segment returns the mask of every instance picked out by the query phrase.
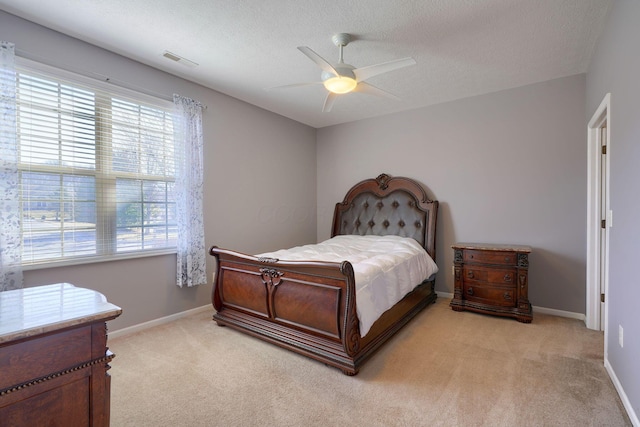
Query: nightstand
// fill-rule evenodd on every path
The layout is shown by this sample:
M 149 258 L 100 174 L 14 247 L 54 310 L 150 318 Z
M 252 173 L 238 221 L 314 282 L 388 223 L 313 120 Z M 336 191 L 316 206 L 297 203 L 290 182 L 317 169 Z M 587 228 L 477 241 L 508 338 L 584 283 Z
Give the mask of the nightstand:
M 525 246 L 459 243 L 452 246 L 454 250 L 454 296 L 450 304 L 451 308 L 456 311 L 473 311 L 482 313 L 516 318 L 519 322 L 530 323 L 533 317 L 530 303 L 528 299 L 528 256 L 531 251 L 531 247 Z

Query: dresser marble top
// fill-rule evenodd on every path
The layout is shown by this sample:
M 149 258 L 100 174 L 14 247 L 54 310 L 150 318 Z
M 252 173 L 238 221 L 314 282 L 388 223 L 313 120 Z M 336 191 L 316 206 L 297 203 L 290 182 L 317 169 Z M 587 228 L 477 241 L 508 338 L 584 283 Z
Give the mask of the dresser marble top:
M 0 292 L 0 344 L 11 341 L 95 321 L 113 319 L 121 314 L 121 308 L 108 302 L 103 294 L 93 290 L 76 287 L 68 283 L 54 284 Z

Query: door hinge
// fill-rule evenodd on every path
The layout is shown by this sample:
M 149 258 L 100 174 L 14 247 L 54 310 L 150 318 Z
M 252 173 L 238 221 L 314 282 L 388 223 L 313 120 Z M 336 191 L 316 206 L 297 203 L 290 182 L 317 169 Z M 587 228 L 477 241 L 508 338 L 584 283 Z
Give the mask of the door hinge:
M 601 293 L 600 298 L 601 302 L 604 303 L 605 301 L 605 294 L 603 293 Z
M 604 145 L 600 148 L 602 149 L 601 151 L 603 155 L 606 155 L 607 153 L 607 147 L 608 146 Z
M 601 222 L 601 228 L 605 229 L 606 227 L 606 219 L 602 219 Z

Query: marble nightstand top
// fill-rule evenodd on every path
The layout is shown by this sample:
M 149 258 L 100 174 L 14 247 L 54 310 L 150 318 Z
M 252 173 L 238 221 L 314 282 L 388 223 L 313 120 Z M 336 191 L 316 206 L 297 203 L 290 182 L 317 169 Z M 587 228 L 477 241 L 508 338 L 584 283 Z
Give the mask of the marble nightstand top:
M 497 251 L 512 251 L 516 252 L 529 253 L 533 250 L 528 246 L 518 245 L 496 244 L 472 243 L 457 243 L 451 246 L 454 249 L 484 250 Z

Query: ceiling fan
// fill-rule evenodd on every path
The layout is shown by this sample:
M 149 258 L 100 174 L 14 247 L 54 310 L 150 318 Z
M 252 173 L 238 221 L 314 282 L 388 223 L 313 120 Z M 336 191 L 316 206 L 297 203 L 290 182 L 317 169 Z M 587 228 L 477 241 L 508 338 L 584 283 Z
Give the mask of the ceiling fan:
M 328 93 L 325 99 L 322 112 L 330 112 L 338 95 L 348 93 L 353 91 L 386 97 L 391 99 L 400 100 L 395 96 L 364 81 L 369 78 L 404 67 L 416 64 L 415 60 L 410 57 L 394 60 L 374 65 L 358 68 L 343 62 L 343 49 L 352 39 L 351 35 L 346 33 L 337 33 L 332 38 L 333 43 L 339 47 L 339 60 L 337 64 L 333 65 L 308 47 L 304 46 L 297 47 L 300 51 L 317 64 L 322 70 L 320 81 L 279 86 L 276 88 L 287 88 L 319 84 L 323 84 Z

